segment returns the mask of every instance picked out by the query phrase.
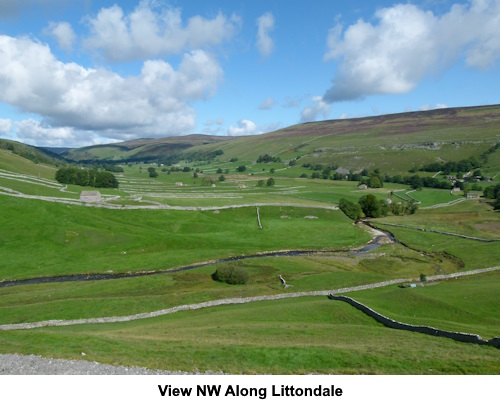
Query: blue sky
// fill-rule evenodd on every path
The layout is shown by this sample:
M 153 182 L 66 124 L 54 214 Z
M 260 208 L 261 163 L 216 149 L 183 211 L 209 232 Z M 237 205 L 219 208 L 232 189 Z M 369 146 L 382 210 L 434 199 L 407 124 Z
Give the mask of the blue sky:
M 146 137 L 159 137 L 197 133 L 234 136 L 263 133 L 302 122 L 347 118 L 449 107 L 500 103 L 500 0 L 349 1 L 195 1 L 137 0 L 133 1 L 57 0 L 0 0 L 0 136 L 39 146 L 80 146 Z

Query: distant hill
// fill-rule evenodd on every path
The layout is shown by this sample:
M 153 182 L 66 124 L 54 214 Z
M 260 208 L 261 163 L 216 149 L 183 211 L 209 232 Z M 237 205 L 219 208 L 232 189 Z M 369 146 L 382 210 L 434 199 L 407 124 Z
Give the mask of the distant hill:
M 56 153 L 52 151 L 46 149 L 33 146 L 10 140 L 0 139 L 0 149 L 6 150 L 11 152 L 24 158 L 30 160 L 35 163 L 55 164 L 65 162 L 65 159 Z
M 464 159 L 481 153 L 500 140 L 500 105 L 452 108 L 348 119 L 330 120 L 299 124 L 261 135 L 236 137 L 194 135 L 156 139 L 141 139 L 113 144 L 84 147 L 63 152 L 61 156 L 78 161 L 102 160 L 123 161 L 163 161 L 167 163 L 182 159 L 193 160 L 217 156 L 218 161 L 225 162 L 234 157 L 244 161 L 255 161 L 260 155 L 267 154 L 278 156 L 284 161 L 295 159 L 300 163 L 335 164 L 347 170 L 358 170 L 362 168 L 379 168 L 387 173 L 404 171 L 433 162 Z
M 193 147 L 198 146 L 217 144 L 231 139 L 231 137 L 195 134 L 193 135 L 172 137 L 156 139 L 143 138 L 129 141 L 111 144 L 89 146 L 65 151 L 61 155 L 69 159 L 79 161 L 97 161 L 101 160 L 110 161 L 137 161 L 166 159 L 174 155 L 178 155 Z
M 65 147 L 39 147 L 39 148 L 52 153 L 58 154 L 58 155 L 71 149 L 73 148 Z

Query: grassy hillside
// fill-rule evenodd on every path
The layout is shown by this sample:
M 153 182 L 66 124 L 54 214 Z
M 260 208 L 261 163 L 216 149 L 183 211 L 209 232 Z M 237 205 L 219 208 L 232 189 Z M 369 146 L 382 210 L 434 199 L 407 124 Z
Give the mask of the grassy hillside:
M 22 175 L 27 175 L 40 177 L 40 178 L 53 180 L 55 175 L 56 170 L 54 166 L 49 164 L 35 163 L 31 160 L 23 157 L 10 150 L 0 149 L 0 170 L 6 171 Z
M 500 370 L 498 360 L 498 349 L 455 342 L 447 339 L 391 329 L 383 326 L 345 303 L 329 301 L 326 297 L 310 297 L 275 301 L 226 306 L 193 311 L 186 311 L 157 318 L 120 324 L 88 325 L 0 332 L 0 342 L 4 351 L 22 353 L 34 353 L 62 358 L 81 358 L 81 352 L 86 353 L 86 360 L 115 364 L 146 366 L 155 369 L 198 371 L 213 370 L 236 374 L 306 374 L 310 373 L 333 374 L 498 374 Z M 433 307 L 439 315 L 450 305 L 454 305 L 459 298 L 451 285 Z M 468 313 L 477 312 L 476 320 L 489 320 L 489 315 L 474 307 Z M 486 284 L 474 283 L 479 296 L 482 290 L 490 295 L 491 289 L 481 290 Z
M 79 161 L 104 160 L 114 160 L 120 161 L 127 160 L 131 161 L 150 160 L 155 160 L 168 157 L 175 154 L 179 154 L 196 146 L 211 144 L 217 144 L 229 139 L 229 137 L 223 137 L 203 135 L 191 135 L 187 136 L 173 137 L 158 139 L 140 139 L 113 144 L 102 145 L 98 145 L 68 150 L 60 154 L 69 159 Z
M 238 137 L 229 139 L 222 137 L 181 137 L 156 140 L 140 140 L 118 144 L 76 149 L 65 155 L 74 159 L 132 159 L 137 160 L 149 158 L 155 159 L 181 152 L 187 156 L 197 153 L 206 154 L 219 149 L 225 153 L 217 158 L 220 162 L 227 162 L 233 157 L 252 162 L 265 153 L 287 160 L 299 158 L 299 164 L 309 163 L 336 164 L 346 169 L 358 170 L 379 168 L 385 173 L 406 172 L 414 166 L 418 167 L 428 163 L 461 159 L 480 154 L 499 141 L 498 130 L 500 123 L 500 105 L 463 108 L 453 108 L 341 120 L 334 120 L 300 124 L 262 135 Z
M 6 151 L 24 158 L 31 161 L 36 164 L 40 163 L 45 164 L 53 164 L 65 162 L 63 158 L 57 154 L 45 149 L 32 146 L 18 142 L 4 139 L 0 139 L 0 151 Z

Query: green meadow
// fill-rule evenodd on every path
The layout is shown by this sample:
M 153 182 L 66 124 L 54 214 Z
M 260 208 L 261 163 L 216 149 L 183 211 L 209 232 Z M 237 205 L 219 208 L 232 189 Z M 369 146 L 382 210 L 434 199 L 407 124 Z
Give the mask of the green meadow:
M 229 209 L 217 211 L 134 210 L 112 210 L 101 208 L 92 208 L 0 196 L 2 207 L 9 215 L 0 217 L 2 232 L 0 242 L 9 253 L 2 261 L 0 279 L 17 279 L 66 274 L 137 271 L 167 269 L 203 261 L 258 253 L 267 251 L 299 249 L 333 250 L 362 245 L 370 239 L 370 235 L 356 226 L 338 210 L 294 207 L 263 207 L 259 209 L 263 230 L 259 229 L 255 207 Z M 24 254 L 28 248 L 31 254 Z
M 91 188 L 56 183 L 56 167 L 24 159 L 10 150 L 0 150 L 0 282 L 47 277 L 96 274 L 130 276 L 121 278 L 0 286 L 0 325 L 53 320 L 72 320 L 141 314 L 190 304 L 266 296 L 266 300 L 241 304 L 234 303 L 126 322 L 44 327 L 27 330 L 0 330 L 0 345 L 2 353 L 36 354 L 53 358 L 82 359 L 112 364 L 191 372 L 208 371 L 242 374 L 500 374 L 499 348 L 456 342 L 449 339 L 387 328 L 346 303 L 328 300 L 325 292 L 400 279 L 413 279 L 498 266 L 500 262 L 500 241 L 484 242 L 435 232 L 445 232 L 491 240 L 500 238 L 500 215 L 485 198 L 462 201 L 463 193 L 427 188 L 411 191 L 410 186 L 385 182 L 382 188 L 360 190 L 357 181 L 312 179 L 313 169 L 301 166 L 307 163 L 338 166 L 357 172 L 379 168 L 382 174 L 410 174 L 409 170 L 424 164 L 476 157 L 496 143 L 498 106 L 381 117 L 304 124 L 255 137 L 226 138 L 187 136 L 185 153 L 196 153 L 200 160 L 185 159 L 176 164 L 180 171 L 145 160 L 121 165 L 124 173 L 115 173 L 120 184 L 119 189 L 100 189 L 103 200 L 101 204 L 79 204 L 80 193 Z M 438 282 L 417 282 L 417 288 L 400 288 L 399 284 L 344 293 L 397 321 L 480 335 L 487 340 L 500 335 L 500 271 L 485 273 Z M 390 232 L 395 238 L 395 244 L 387 239 L 362 251 L 374 237 L 373 228 L 352 222 L 337 206 L 342 198 L 355 203 L 368 193 L 397 204 L 412 199 L 420 202 L 414 215 L 392 215 L 368 220 L 377 228 Z M 90 147 L 68 152 L 69 157 L 115 159 L 160 155 L 179 141 L 175 140 L 136 140 L 117 145 Z M 490 178 L 479 183 L 482 188 L 497 184 L 500 167 L 500 148 L 489 155 L 480 170 Z M 211 278 L 216 269 L 229 268 L 248 274 L 247 284 L 230 285 Z M 266 153 L 282 158 L 282 162 L 256 163 L 258 156 Z M 299 255 L 266 257 L 265 252 L 306 250 Z M 224 152 L 211 160 L 201 158 L 218 149 Z M 321 292 L 320 296 L 277 295 Z M 159 177 L 149 178 L 149 167 L 155 167 Z M 272 186 L 265 185 L 270 176 L 276 181 Z M 420 177 L 436 175 L 416 171 Z
M 34 329 L 36 330 L 2 332 L 0 336 L 3 350 L 20 353 L 34 353 L 61 358 L 82 358 L 81 352 L 86 354 L 85 359 L 113 364 L 144 366 L 155 369 L 195 371 L 221 371 L 234 374 L 301 374 L 308 373 L 341 374 L 496 374 L 500 373 L 497 348 L 458 343 L 447 339 L 386 328 L 347 304 L 330 301 L 325 297 L 303 298 L 216 307 L 189 312 L 181 312 L 152 319 L 123 323 Z

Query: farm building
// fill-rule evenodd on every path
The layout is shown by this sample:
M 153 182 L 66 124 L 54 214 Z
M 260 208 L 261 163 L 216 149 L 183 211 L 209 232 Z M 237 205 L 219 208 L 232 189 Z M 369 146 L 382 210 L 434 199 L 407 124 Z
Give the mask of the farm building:
M 479 195 L 475 193 L 468 193 L 467 195 L 467 199 L 475 199 L 479 198 Z
M 80 197 L 80 202 L 91 203 L 97 203 L 101 202 L 101 195 L 99 191 L 89 191 L 85 190 L 81 192 Z
M 183 186 L 183 183 L 181 182 L 176 182 L 175 185 L 178 186 Z
M 368 188 L 366 184 L 362 184 L 358 186 L 358 189 L 365 190 Z

